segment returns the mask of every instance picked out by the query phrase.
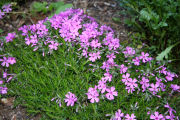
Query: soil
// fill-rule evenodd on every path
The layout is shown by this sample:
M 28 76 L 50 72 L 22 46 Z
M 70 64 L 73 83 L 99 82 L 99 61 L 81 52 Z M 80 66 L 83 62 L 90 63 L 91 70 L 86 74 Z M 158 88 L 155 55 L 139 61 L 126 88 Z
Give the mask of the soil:
M 127 30 L 124 25 L 123 20 L 127 17 L 119 14 L 119 12 L 123 12 L 123 10 L 118 4 L 115 0 L 64 0 L 65 3 L 72 3 L 74 8 L 82 8 L 86 14 L 95 18 L 98 22 L 99 23 L 103 25 L 104 24 L 111 26 L 114 30 L 116 35 L 120 40 L 121 41 L 127 40 L 128 39 Z M 2 98 L 0 101 L 0 120 L 28 120 L 26 119 L 35 120 L 39 120 L 42 116 L 39 114 L 35 116 L 31 116 L 27 115 L 26 109 L 20 105 L 16 107 L 13 106 L 14 97 L 10 97 L 12 98 Z M 49 15 L 45 15 L 43 14 L 39 13 L 35 16 L 28 14 L 22 17 L 22 14 L 14 14 L 10 15 L 10 18 L 9 18 L 4 21 L 0 21 L 0 28 L 4 31 L 0 36 L 4 36 L 5 35 L 9 32 L 13 32 L 14 31 L 21 26 L 26 24 L 32 24 L 36 23 L 39 20 L 41 20 L 47 17 Z M 21 5 L 19 9 L 16 11 L 23 11 L 27 13 L 29 13 L 30 4 L 34 1 L 30 0 L 25 3 L 26 4 Z M 116 23 L 111 19 L 114 17 L 120 18 L 121 22 L 117 23 Z M 56 1 L 58 0 L 45 0 L 48 2 Z M 46 1 L 44 0 L 33 0 L 36 1 Z

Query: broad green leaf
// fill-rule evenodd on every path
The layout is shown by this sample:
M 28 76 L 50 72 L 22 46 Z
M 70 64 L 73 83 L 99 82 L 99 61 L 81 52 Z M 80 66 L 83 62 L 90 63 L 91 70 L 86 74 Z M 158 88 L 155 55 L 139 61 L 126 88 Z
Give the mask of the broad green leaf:
M 141 20 L 145 20 L 149 21 L 152 17 L 150 13 L 144 9 L 140 11 L 140 18 Z
M 0 29 L 0 33 L 4 32 L 2 31 L 4 30 Z
M 38 2 L 33 2 L 33 4 L 31 6 L 31 11 L 34 12 L 46 12 L 47 10 L 46 5 L 47 7 L 47 2 L 42 2 L 44 3 Z
M 173 47 L 180 43 L 180 42 L 178 42 L 175 44 L 170 46 L 163 51 L 159 54 L 158 55 L 156 58 L 156 60 L 161 61 L 164 59 L 162 58 L 166 58 L 167 60 L 168 56 L 168 55 Z
M 120 18 L 114 17 L 111 19 L 115 22 L 120 23 L 122 22 Z
M 133 25 L 133 21 L 132 23 L 131 19 L 126 19 L 124 20 L 125 24 L 127 24 L 129 27 Z
M 60 12 L 64 11 L 68 8 L 72 8 L 72 4 L 65 4 L 65 5 L 58 7 L 56 11 L 55 10 L 55 14 L 59 14 Z
M 49 5 L 49 9 L 51 12 L 54 8 L 56 10 L 60 7 L 64 5 L 64 2 L 60 1 L 56 2 L 54 2 Z
M 160 22 L 159 25 L 159 27 L 165 27 L 169 25 L 165 22 Z
M 56 11 L 52 14 L 50 14 L 52 15 L 48 17 L 50 18 L 54 16 L 54 14 L 58 14 L 63 11 L 64 11 L 68 8 L 72 8 L 72 4 L 64 4 L 66 5 L 59 6 Z

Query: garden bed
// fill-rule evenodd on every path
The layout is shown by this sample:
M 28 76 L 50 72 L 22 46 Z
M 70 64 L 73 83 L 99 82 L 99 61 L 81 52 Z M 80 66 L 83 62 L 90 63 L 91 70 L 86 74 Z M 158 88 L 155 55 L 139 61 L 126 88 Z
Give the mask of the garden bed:
M 124 46 L 119 44 L 123 39 L 127 39 L 123 24 L 119 27 L 109 19 L 115 15 L 111 13 L 107 6 L 116 8 L 114 3 L 109 3 L 105 1 L 101 2 L 95 1 L 93 4 L 89 3 L 89 6 L 93 6 L 100 11 L 99 15 L 107 11 L 107 14 L 104 20 L 99 20 L 93 9 L 86 7 L 82 10 L 78 9 L 70 9 L 51 18 L 38 22 L 33 25 L 25 25 L 18 29 L 19 33 L 14 33 L 8 34 L 2 46 L 3 50 L 3 54 L 1 59 L 2 65 L 5 69 L 3 72 L 3 78 L 7 81 L 8 95 L 16 97 L 16 104 L 21 104 L 27 108 L 28 113 L 35 115 L 40 115 L 36 118 L 49 119 L 115 119 L 123 117 L 127 119 L 133 118 L 140 119 L 154 119 L 155 117 L 164 118 L 178 118 L 178 97 L 173 97 L 179 90 L 177 75 L 169 70 L 164 64 L 155 60 L 147 52 L 143 50 L 143 46 L 139 48 L 132 48 L 135 46 Z M 118 32 L 115 32 L 109 27 L 103 24 L 108 24 L 108 19 Z M 83 14 L 83 10 L 96 18 L 102 24 L 98 24 L 95 19 Z M 99 6 L 103 3 L 103 10 Z M 3 94 L 6 92 L 5 87 L 2 93 Z M 172 108 L 177 110 L 176 114 Z M 6 72 L 10 72 L 7 77 Z M 79 6 L 76 3 L 75 7 Z M 18 107 L 15 111 L 19 110 Z M 88 4 L 83 2 L 82 4 Z

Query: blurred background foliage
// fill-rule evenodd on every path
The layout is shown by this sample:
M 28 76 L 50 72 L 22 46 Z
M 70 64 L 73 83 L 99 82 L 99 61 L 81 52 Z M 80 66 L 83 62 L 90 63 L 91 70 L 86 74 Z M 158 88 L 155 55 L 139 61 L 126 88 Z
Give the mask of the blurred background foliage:
M 120 6 L 124 8 L 125 10 L 121 12 L 120 13 L 120 14 L 124 14 L 128 16 L 128 17 L 129 18 L 124 21 L 127 26 L 131 28 L 135 32 L 136 32 L 140 33 L 141 37 L 141 41 L 146 43 L 149 47 L 151 51 L 155 55 L 159 55 L 157 60 L 170 59 L 176 61 L 180 61 L 180 42 L 179 44 L 180 38 L 180 0 L 117 0 Z M 115 20 L 119 20 L 121 18 L 117 19 Z

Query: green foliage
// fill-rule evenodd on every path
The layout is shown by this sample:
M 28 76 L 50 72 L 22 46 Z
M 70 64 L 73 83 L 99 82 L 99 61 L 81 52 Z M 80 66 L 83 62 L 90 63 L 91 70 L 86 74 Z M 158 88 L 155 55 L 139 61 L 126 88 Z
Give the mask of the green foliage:
M 50 11 L 54 9 L 58 9 L 60 7 L 64 5 L 64 2 L 60 1 L 56 2 L 54 2 L 50 3 L 49 8 Z
M 0 0 L 0 8 L 5 4 L 11 3 L 15 3 L 16 4 L 17 3 L 19 5 L 24 3 L 28 1 L 29 0 Z
M 32 11 L 30 12 L 36 13 L 37 12 L 41 12 L 46 13 L 48 11 L 47 7 L 48 3 L 46 2 L 41 2 L 43 3 L 39 2 L 33 2 L 33 5 L 32 3 L 30 10 Z
M 66 4 L 62 6 L 57 8 L 57 11 L 56 9 L 55 14 L 59 14 L 61 11 L 65 11 L 67 8 L 71 8 L 72 6 L 72 4 Z
M 57 14 L 61 12 L 62 11 L 66 10 L 67 8 L 71 8 L 72 6 L 72 4 L 64 4 L 64 2 L 60 1 L 58 2 L 53 2 L 48 5 L 48 3 L 46 2 L 33 2 L 33 4 L 32 4 L 30 9 L 32 13 L 43 12 L 43 13 L 52 12 L 54 9 L 55 12 L 50 16 L 54 16 L 52 15 Z
M 168 59 L 168 55 L 173 47 L 174 47 L 180 43 L 180 42 L 178 42 L 175 44 L 170 46 L 160 53 L 156 58 L 156 60 L 161 61 L 165 58 L 166 59 Z
M 129 26 L 134 28 L 134 30 L 140 33 L 144 36 L 145 34 L 145 41 L 148 45 L 153 47 L 153 49 L 156 54 L 164 50 L 170 46 L 174 44 L 180 40 L 179 36 L 180 34 L 180 23 L 178 22 L 180 19 L 180 2 L 176 0 L 118 0 L 121 6 L 125 8 L 126 9 L 126 13 L 130 18 L 124 21 Z M 174 50 L 175 56 L 180 58 L 179 47 L 177 46 L 172 50 Z
M 0 28 L 0 35 L 3 31 L 2 28 L 1 30 Z
M 11 43 L 4 44 L 4 50 L 6 54 L 10 54 L 17 59 L 17 63 L 14 65 L 9 67 L 9 71 L 16 74 L 16 79 L 13 79 L 9 85 L 8 83 L 8 96 L 17 96 L 15 103 L 26 107 L 28 113 L 34 115 L 39 113 L 42 115 L 42 119 L 47 120 L 63 120 L 70 119 L 74 120 L 78 119 L 83 120 L 91 120 L 95 119 L 100 120 L 110 119 L 110 117 L 116 110 L 120 109 L 124 112 L 131 114 L 131 113 L 135 113 L 136 117 L 141 120 L 149 119 L 147 112 L 150 110 L 146 108 L 154 108 L 158 106 L 162 107 L 165 102 L 164 99 L 160 99 L 156 97 L 152 97 L 152 95 L 147 91 L 143 93 L 142 92 L 138 93 L 128 94 L 127 91 L 121 81 L 122 77 L 120 74 L 115 75 L 111 84 L 115 87 L 118 92 L 118 96 L 112 101 L 107 100 L 102 97 L 100 103 L 89 103 L 86 94 L 89 87 L 93 87 L 102 76 L 104 71 L 98 67 L 94 72 L 90 70 L 94 68 L 89 65 L 90 61 L 83 57 L 79 57 L 78 51 L 76 51 L 80 48 L 76 45 L 72 47 L 71 43 L 65 43 L 64 39 L 59 36 L 58 29 L 55 33 L 52 32 L 52 36 L 58 36 L 57 41 L 65 45 L 58 46 L 58 50 L 53 52 L 53 54 L 49 55 L 42 56 L 42 53 L 37 51 L 35 53 L 32 48 L 24 43 L 24 39 L 20 36 Z M 65 94 L 70 91 L 73 92 L 78 98 L 76 105 L 72 107 L 67 107 L 64 102 Z M 169 90 L 160 93 L 164 96 L 168 96 L 167 100 L 179 113 L 178 109 L 179 97 L 172 98 L 167 94 Z M 134 66 L 131 67 L 132 70 L 142 70 L 142 68 L 144 73 L 157 67 L 156 61 L 151 64 L 142 64 L 142 66 L 137 68 Z M 126 59 L 121 52 L 117 57 L 115 62 L 118 64 L 122 64 Z M 62 103 L 62 108 L 54 101 L 50 101 L 53 98 L 57 96 L 61 97 Z M 142 72 L 132 72 L 131 77 L 137 78 Z M 138 34 L 134 36 L 134 40 L 137 40 Z M 139 54 L 141 46 L 137 46 Z M 133 107 L 137 103 L 138 101 L 138 107 Z M 99 62 L 99 66 L 102 66 L 101 62 Z M 111 114 L 108 118 L 107 114 Z M 163 108 L 161 112 L 164 112 Z M 4 52 L 0 52 L 2 54 Z M 119 68 L 117 71 L 119 72 Z M 131 70 L 127 70 L 130 72 Z
M 43 115 L 41 119 L 50 120 L 77 119 L 84 120 L 91 119 L 89 120 L 98 119 L 108 119 L 107 114 L 112 114 L 120 108 L 123 112 L 131 113 L 135 113 L 136 117 L 140 119 L 148 119 L 147 112 L 149 111 L 146 107 L 154 107 L 162 102 L 157 98 L 152 97 L 147 97 L 149 93 L 128 94 L 124 86 L 121 82 L 122 77 L 119 75 L 112 81 L 112 85 L 114 85 L 117 89 L 119 97 L 118 97 L 113 101 L 109 101 L 103 98 L 100 103 L 89 103 L 86 96 L 87 91 L 90 86 L 94 86 L 102 76 L 103 72 L 102 68 L 93 72 L 88 69 L 92 68 L 88 65 L 88 61 L 84 58 L 79 58 L 77 52 L 77 48 L 65 46 L 59 46 L 58 50 L 53 52 L 51 56 L 48 55 L 43 58 L 42 53 L 37 52 L 33 52 L 33 49 L 26 45 L 21 38 L 17 39 L 12 43 L 9 43 L 5 48 L 6 53 L 10 54 L 17 58 L 17 63 L 9 68 L 13 71 L 10 71 L 17 74 L 17 80 L 11 81 L 12 82 L 8 85 L 9 91 L 8 91 L 10 96 L 18 96 L 15 103 L 20 104 L 26 107 L 28 113 L 35 115 L 39 113 Z M 60 97 L 62 101 L 64 100 L 65 95 L 68 91 L 72 91 L 74 93 L 78 96 L 78 101 L 75 106 L 71 107 L 67 107 L 64 102 L 62 102 L 62 108 L 55 102 L 50 100 L 56 96 Z M 116 62 L 123 63 L 124 59 L 120 56 L 117 57 L 121 58 Z M 138 101 L 138 108 L 131 107 Z M 177 102 L 179 98 L 173 98 L 173 104 Z M 58 41 L 64 42 L 63 38 L 58 38 Z M 138 76 L 135 72 L 135 74 L 132 73 L 133 76 Z M 156 66 L 152 65 L 151 69 Z M 176 108 L 176 104 L 172 106 Z M 146 64 L 144 67 L 147 68 Z

